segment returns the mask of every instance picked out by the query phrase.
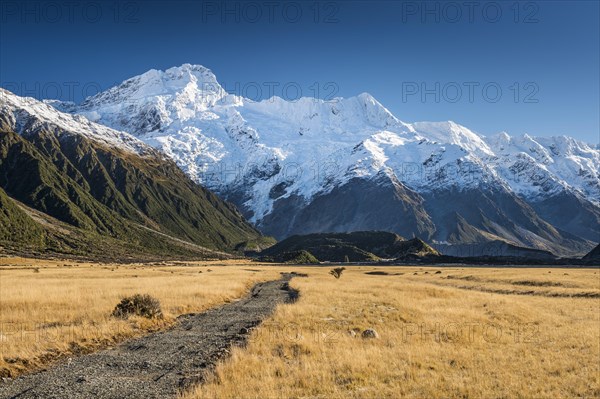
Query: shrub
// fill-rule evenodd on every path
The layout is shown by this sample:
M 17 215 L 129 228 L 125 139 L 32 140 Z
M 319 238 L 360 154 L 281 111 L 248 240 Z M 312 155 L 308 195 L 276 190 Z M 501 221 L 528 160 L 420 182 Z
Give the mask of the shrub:
M 336 279 L 339 279 L 345 269 L 345 267 L 338 267 L 331 270 L 330 270 L 329 274 L 333 275 Z
M 113 317 L 127 318 L 131 315 L 136 315 L 152 319 L 153 318 L 161 318 L 163 316 L 159 300 L 147 294 L 144 295 L 140 294 L 136 294 L 132 296 L 123 298 L 119 304 L 115 308 L 112 313 Z
M 379 335 L 377 331 L 373 329 L 369 328 L 369 329 L 364 330 L 361 335 L 362 338 L 369 339 L 378 339 L 379 337 Z

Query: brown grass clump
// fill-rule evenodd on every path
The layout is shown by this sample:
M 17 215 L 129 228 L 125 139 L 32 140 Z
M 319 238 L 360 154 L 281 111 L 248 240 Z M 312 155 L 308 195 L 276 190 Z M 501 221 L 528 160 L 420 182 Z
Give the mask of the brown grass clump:
M 127 318 L 130 316 L 135 315 L 149 319 L 162 318 L 163 316 L 159 300 L 147 294 L 135 294 L 135 295 L 123 298 L 115 308 L 112 313 L 112 316 L 120 318 Z

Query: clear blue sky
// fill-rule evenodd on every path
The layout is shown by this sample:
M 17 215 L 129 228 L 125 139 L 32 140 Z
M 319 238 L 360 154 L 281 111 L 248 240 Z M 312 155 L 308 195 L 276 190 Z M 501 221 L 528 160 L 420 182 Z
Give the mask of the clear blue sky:
M 361 2 L 297 1 L 278 3 L 266 1 L 121 1 L 41 2 L 4 0 L 0 4 L 0 85 L 18 94 L 80 101 L 86 92 L 91 94 L 152 68 L 163 69 L 184 63 L 201 64 L 212 69 L 227 90 L 258 99 L 273 94 L 294 99 L 299 88 L 304 96 L 350 96 L 368 91 L 404 122 L 453 120 L 485 135 L 505 130 L 511 134 L 557 135 L 568 134 L 592 143 L 600 142 L 600 63 L 599 1 L 456 1 L 405 1 Z

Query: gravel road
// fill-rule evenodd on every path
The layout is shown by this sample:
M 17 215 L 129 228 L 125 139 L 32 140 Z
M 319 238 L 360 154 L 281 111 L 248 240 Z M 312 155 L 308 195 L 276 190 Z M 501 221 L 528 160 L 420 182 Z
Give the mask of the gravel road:
M 163 398 L 174 397 L 183 389 L 201 382 L 206 372 L 212 368 L 218 359 L 226 355 L 232 345 L 244 343 L 250 329 L 260 324 L 263 319 L 270 315 L 278 303 L 294 301 L 298 293 L 288 287 L 288 282 L 294 274 L 283 274 L 281 280 L 260 283 L 254 286 L 248 296 L 242 299 L 202 313 L 182 316 L 176 325 L 170 329 L 127 341 L 114 348 L 75 358 L 69 362 L 64 362 L 49 369 L 0 384 L 0 398 L 67 398 L 72 399 L 87 398 Z

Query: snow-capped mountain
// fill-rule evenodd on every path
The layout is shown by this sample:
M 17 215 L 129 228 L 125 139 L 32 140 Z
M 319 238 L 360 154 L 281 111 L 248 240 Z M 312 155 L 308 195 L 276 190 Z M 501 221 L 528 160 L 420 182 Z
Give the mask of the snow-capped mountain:
M 564 253 L 580 253 L 591 248 L 591 241 L 600 241 L 600 150 L 568 137 L 541 138 L 527 136 L 511 137 L 504 132 L 487 138 L 453 122 L 404 124 L 368 93 L 326 101 L 310 98 L 288 101 L 275 97 L 258 102 L 226 93 L 210 70 L 202 66 L 185 64 L 165 71 L 152 70 L 87 99 L 81 105 L 49 102 L 60 110 L 83 116 L 93 122 L 130 133 L 168 155 L 192 178 L 237 204 L 246 216 L 266 233 L 280 238 L 296 233 L 374 229 L 395 231 L 406 236 L 417 235 L 440 242 L 451 243 L 479 242 L 500 239 L 511 243 Z M 552 210 L 562 203 L 571 205 L 559 217 Z M 587 221 L 583 227 L 573 219 Z
M 113 258 L 119 252 L 123 258 L 134 259 L 137 255 L 149 260 L 158 256 L 223 256 L 212 250 L 231 251 L 248 242 L 260 245 L 262 238 L 257 230 L 246 221 L 233 205 L 219 199 L 215 194 L 193 182 L 171 159 L 132 135 L 97 124 L 82 116 L 67 114 L 32 98 L 22 98 L 0 88 L 0 217 L 0 241 L 16 251 L 31 250 L 78 254 L 86 247 L 85 257 Z M 26 211 L 20 208 L 19 202 L 31 209 Z
M 86 118 L 79 115 L 72 115 L 58 111 L 47 103 L 44 103 L 32 98 L 18 96 L 0 87 L 0 114 L 3 124 L 20 134 L 26 134 L 43 128 L 51 130 L 76 131 L 80 134 L 97 142 L 141 155 L 148 151 L 156 152 L 150 147 L 134 136 L 125 132 L 112 129 L 106 126 L 92 122 Z

